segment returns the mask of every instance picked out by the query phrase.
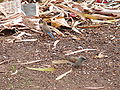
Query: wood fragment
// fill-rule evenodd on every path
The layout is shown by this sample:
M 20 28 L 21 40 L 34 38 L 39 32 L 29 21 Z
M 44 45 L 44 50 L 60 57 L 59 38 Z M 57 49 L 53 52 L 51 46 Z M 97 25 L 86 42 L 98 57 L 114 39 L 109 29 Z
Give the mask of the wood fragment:
M 44 60 L 36 60 L 32 61 L 23 63 L 19 63 L 22 65 L 31 64 L 43 61 Z
M 63 74 L 62 74 L 55 79 L 55 80 L 59 80 L 66 76 L 68 74 L 72 72 L 72 69 L 70 69 L 70 70 L 66 72 Z
M 56 40 L 53 45 L 54 47 L 51 49 L 55 49 L 57 45 L 60 41 L 61 40 Z
M 9 62 L 11 60 L 7 60 L 0 62 L 0 65 L 4 64 Z
M 105 87 L 84 87 L 89 90 L 90 88 L 90 90 L 93 89 L 91 90 L 103 89 Z
M 92 51 L 97 49 L 84 49 L 75 51 L 65 54 L 66 55 L 70 55 L 78 53 L 85 51 L 89 51 L 93 50 Z
M 37 41 L 37 39 L 23 39 L 19 40 L 15 40 L 15 42 L 30 42 Z

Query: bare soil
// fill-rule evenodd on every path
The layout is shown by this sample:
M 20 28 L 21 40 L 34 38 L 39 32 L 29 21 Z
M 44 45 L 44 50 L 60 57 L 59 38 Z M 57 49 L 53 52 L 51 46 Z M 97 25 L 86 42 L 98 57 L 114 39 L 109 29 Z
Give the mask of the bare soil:
M 53 40 L 48 36 L 43 37 L 38 34 L 36 34 L 32 37 L 38 39 L 38 41 L 32 42 L 9 43 L 4 43 L 6 42 L 1 41 L 0 46 L 0 62 L 5 62 L 0 65 L 0 90 L 92 90 L 95 88 L 89 89 L 87 88 L 90 87 L 98 87 L 95 89 L 100 90 L 119 90 L 120 88 L 120 31 L 119 27 L 116 27 L 116 25 L 108 25 L 103 27 L 87 29 L 83 30 L 81 35 L 76 35 L 82 39 L 80 40 L 74 40 L 70 37 L 69 36 L 65 37 L 57 37 L 60 41 L 55 49 L 52 49 L 54 44 L 55 40 Z M 54 60 L 61 60 L 65 59 L 65 52 L 70 50 L 73 51 L 81 49 L 79 48 L 81 47 L 85 48 L 98 49 L 95 51 L 91 51 L 79 53 L 69 56 L 85 56 L 87 59 L 87 61 L 83 63 L 81 67 L 77 69 L 75 68 L 74 67 L 73 72 L 67 75 L 60 80 L 56 81 L 55 78 L 71 69 L 71 66 L 66 64 L 56 65 L 57 69 L 55 72 L 46 72 L 29 70 L 24 67 L 39 67 L 47 65 L 51 65 L 51 61 Z M 103 53 L 109 57 L 105 58 L 101 58 L 99 59 L 93 57 L 101 52 L 105 52 Z M 20 65 L 19 63 L 29 62 L 36 60 L 43 60 L 43 61 L 27 65 Z M 17 70 L 18 71 L 15 75 L 10 75 L 16 71 Z M 98 88 L 100 87 L 101 89 Z

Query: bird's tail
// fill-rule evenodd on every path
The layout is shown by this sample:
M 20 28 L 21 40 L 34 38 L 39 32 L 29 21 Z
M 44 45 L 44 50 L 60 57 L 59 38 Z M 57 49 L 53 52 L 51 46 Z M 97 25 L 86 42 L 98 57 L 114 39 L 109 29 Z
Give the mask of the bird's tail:
M 51 38 L 55 39 L 55 38 L 51 32 L 47 32 L 47 33 Z

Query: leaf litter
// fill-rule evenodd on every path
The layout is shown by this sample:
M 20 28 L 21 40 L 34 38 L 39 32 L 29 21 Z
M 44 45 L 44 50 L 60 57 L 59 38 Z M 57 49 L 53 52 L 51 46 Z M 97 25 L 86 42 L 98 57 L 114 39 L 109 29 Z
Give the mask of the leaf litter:
M 45 32 L 41 31 L 40 26 L 41 26 L 39 22 L 40 20 L 43 22 L 47 23 L 47 25 L 45 26 L 43 26 L 43 28 L 47 26 L 48 28 L 49 26 L 55 28 L 52 32 L 51 30 L 51 34 L 54 32 L 59 35 L 60 35 L 60 31 L 62 35 L 63 36 L 62 32 L 61 32 L 62 28 L 61 27 L 63 26 L 70 29 L 75 32 L 81 34 L 79 28 L 82 27 L 84 28 L 84 26 L 80 26 L 79 23 L 84 22 L 90 21 L 92 22 L 91 26 L 85 27 L 86 28 L 94 27 L 99 27 L 99 23 L 108 23 L 115 24 L 113 23 L 119 21 L 120 10 L 119 9 L 119 2 L 115 1 L 105 3 L 103 2 L 100 3 L 100 2 L 93 0 L 92 1 L 88 0 L 83 2 L 75 2 L 71 0 L 55 0 L 53 1 L 49 0 L 45 0 L 41 2 L 37 3 L 39 2 L 30 3 L 28 2 L 29 4 L 25 4 L 25 2 L 20 2 L 19 0 L 16 0 L 12 1 L 12 5 L 10 2 L 4 2 L 4 6 L 1 2 L 0 5 L 5 9 L 0 9 L 1 13 L 6 17 L 0 19 L 0 28 L 4 28 L 3 29 L 10 27 L 8 28 L 12 28 L 14 24 L 14 26 L 20 25 L 24 27 L 28 27 L 31 30 L 37 33 L 41 34 L 42 32 L 45 33 L 47 32 L 48 34 L 48 31 Z M 14 8 L 14 12 L 12 12 L 9 15 L 8 11 L 6 11 L 8 8 L 12 11 L 12 7 L 13 8 Z M 8 5 L 7 9 L 4 8 L 6 7 L 3 7 L 7 5 Z M 73 18 L 72 14 L 76 15 Z M 73 22 L 76 22 L 74 26 L 73 23 Z M 113 6 L 114 2 L 116 5 Z M 66 28 L 65 32 L 68 31 Z M 31 10 L 26 10 L 26 9 L 30 9 Z M 16 4 L 17 2 L 18 6 Z M 30 14 L 28 14 L 28 13 L 32 13 Z M 117 8 L 114 7 L 116 6 Z M 69 19 L 71 18 L 72 20 Z M 26 7 L 24 6 L 26 5 Z M 14 5 L 15 7 L 13 7 Z M 22 6 L 22 10 L 21 8 Z M 31 14 L 33 13 L 35 14 Z M 9 3 L 11 4 L 8 4 Z M 31 11 L 32 10 L 34 11 Z
M 59 36 L 64 37 L 67 31 L 68 35 L 69 36 L 76 40 L 81 40 L 75 35 L 78 34 L 82 35 L 80 27 L 81 28 L 95 28 L 103 26 L 104 25 L 114 24 L 114 23 L 119 21 L 120 19 L 120 6 L 119 4 L 120 2 L 115 0 L 110 2 L 100 2 L 103 0 L 88 0 L 79 2 L 75 2 L 71 0 L 44 0 L 41 2 L 34 2 L 34 4 L 25 4 L 30 2 L 24 1 L 26 2 L 20 2 L 20 0 L 14 0 L 10 2 L 4 2 L 0 3 L 0 16 L 3 16 L 2 18 L 0 17 L 0 33 L 6 29 L 12 30 L 13 28 L 17 28 L 18 30 L 19 31 L 15 33 L 18 35 L 11 35 L 10 37 L 6 36 L 8 37 L 6 42 L 11 43 L 15 42 L 32 41 L 37 41 L 37 39 L 23 39 L 22 36 L 24 35 L 28 35 L 32 36 L 31 34 L 21 31 L 23 28 L 23 30 L 28 28 L 29 30 L 39 34 L 44 34 L 48 35 L 52 38 L 56 38 L 55 39 Z M 53 71 L 56 69 L 54 68 L 33 68 L 27 67 L 27 69 L 35 70 L 40 71 Z M 83 50 L 79 50 L 72 52 L 64 54 L 66 55 L 70 55 L 78 53 L 85 51 L 93 50 L 97 50 L 95 49 L 81 49 Z M 58 80 L 62 78 L 72 71 L 72 69 L 67 72 L 57 77 L 56 80 Z M 54 42 L 53 49 L 56 49 L 57 45 L 60 40 L 57 40 Z M 107 57 L 107 56 L 100 53 L 96 58 L 100 58 Z M 24 7 L 24 5 L 28 6 L 26 7 L 25 8 L 30 9 L 29 11 L 24 11 L 26 10 L 21 9 L 21 6 L 23 9 Z M 39 62 L 39 60 L 34 62 L 35 61 L 24 63 L 21 64 L 29 64 L 37 62 Z M 84 22 L 84 23 L 89 22 L 91 22 L 91 25 L 87 25 L 87 24 L 82 25 L 80 24 Z M 59 62 L 54 61 L 51 63 L 67 63 L 63 61 Z M 31 6 L 34 5 L 34 12 L 32 13 L 30 13 L 32 9 Z M 76 33 L 74 36 L 71 31 L 75 32 Z M 45 25 L 44 27 L 44 23 L 45 21 Z M 12 74 L 16 74 L 16 72 Z M 17 33 L 20 32 L 20 34 Z M 4 7 L 7 6 L 9 7 Z M 9 8 L 9 13 L 8 11 Z M 21 27 L 16 27 L 19 26 Z M 66 28 L 68 29 L 63 29 Z M 13 9 L 14 7 L 14 11 Z M 0 39 L 1 41 L 1 37 Z

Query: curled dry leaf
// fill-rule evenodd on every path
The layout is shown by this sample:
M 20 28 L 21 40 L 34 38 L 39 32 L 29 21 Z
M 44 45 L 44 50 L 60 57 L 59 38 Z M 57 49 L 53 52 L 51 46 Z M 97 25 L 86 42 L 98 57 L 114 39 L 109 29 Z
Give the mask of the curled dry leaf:
M 84 16 L 82 15 L 84 14 L 80 12 L 73 9 L 73 8 L 65 6 L 66 5 L 56 5 L 66 10 L 68 10 L 74 13 L 82 18 L 82 20 L 86 20 Z
M 64 17 L 54 17 L 56 18 L 51 18 L 51 22 L 52 26 L 57 27 L 55 28 L 62 26 L 70 27 L 68 23 L 67 22 Z

